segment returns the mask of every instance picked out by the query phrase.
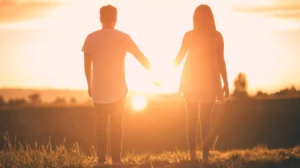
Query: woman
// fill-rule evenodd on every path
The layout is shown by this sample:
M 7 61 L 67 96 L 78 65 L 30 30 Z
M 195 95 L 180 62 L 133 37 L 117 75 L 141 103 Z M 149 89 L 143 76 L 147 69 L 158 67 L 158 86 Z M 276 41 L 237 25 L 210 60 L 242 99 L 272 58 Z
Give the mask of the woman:
M 212 140 L 210 131 L 211 125 L 210 127 L 213 106 L 215 102 L 219 101 L 224 102 L 224 92 L 226 97 L 228 97 L 229 93 L 226 68 L 224 57 L 224 45 L 221 33 L 216 30 L 216 28 L 213 14 L 210 7 L 206 5 L 200 5 L 195 10 L 193 18 L 193 30 L 187 32 L 184 36 L 180 50 L 174 61 L 176 66 L 178 66 L 187 54 L 186 59 L 183 69 L 180 83 L 179 94 L 184 97 L 186 105 L 187 115 L 187 136 L 191 160 L 196 160 L 196 152 L 198 112 L 199 108 L 201 108 L 201 115 L 200 119 L 202 131 L 203 153 L 203 160 L 208 161 L 209 150 L 212 145 Z M 222 77 L 224 86 L 222 87 L 220 76 Z

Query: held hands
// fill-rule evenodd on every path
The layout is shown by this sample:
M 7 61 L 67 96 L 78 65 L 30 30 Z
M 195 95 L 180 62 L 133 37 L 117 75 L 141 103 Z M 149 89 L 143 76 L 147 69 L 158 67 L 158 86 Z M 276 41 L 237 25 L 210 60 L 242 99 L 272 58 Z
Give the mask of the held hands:
M 160 82 L 161 81 L 157 79 L 155 74 L 154 73 L 152 69 L 149 69 L 150 77 L 151 79 L 153 84 L 157 86 L 161 86 L 163 84 Z
M 161 86 L 162 85 L 161 82 L 157 81 L 159 80 L 152 79 L 153 84 L 157 86 Z
M 168 64 L 167 62 L 166 64 L 160 63 L 155 66 L 155 68 L 152 67 L 148 70 L 150 74 L 151 79 L 153 84 L 160 87 L 164 84 L 166 84 L 170 83 L 170 81 L 174 80 L 174 76 L 176 73 L 176 65 L 175 67 L 174 63 Z

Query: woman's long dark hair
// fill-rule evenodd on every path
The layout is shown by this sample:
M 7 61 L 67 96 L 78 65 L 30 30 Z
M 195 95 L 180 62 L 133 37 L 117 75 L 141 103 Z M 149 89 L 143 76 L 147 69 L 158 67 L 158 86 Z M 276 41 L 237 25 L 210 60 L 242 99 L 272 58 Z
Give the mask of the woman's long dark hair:
M 194 13 L 193 20 L 194 31 L 196 31 L 200 36 L 211 37 L 215 34 L 216 30 L 215 20 L 214 17 L 213 13 L 211 9 L 208 5 L 204 5 L 202 4 L 197 7 Z

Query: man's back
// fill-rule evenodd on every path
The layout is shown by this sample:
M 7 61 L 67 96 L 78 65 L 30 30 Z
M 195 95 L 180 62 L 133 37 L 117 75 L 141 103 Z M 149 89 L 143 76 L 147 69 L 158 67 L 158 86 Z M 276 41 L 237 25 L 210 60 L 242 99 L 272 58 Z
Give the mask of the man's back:
M 113 29 L 102 29 L 92 33 L 87 36 L 86 40 L 82 49 L 85 53 L 90 54 L 93 65 L 92 77 L 92 96 L 95 103 L 109 103 L 121 99 L 127 92 L 127 85 L 125 79 L 125 72 L 124 61 L 126 54 L 127 49 L 128 51 L 129 46 L 134 45 L 130 37 L 126 34 L 120 31 Z
M 127 85 L 125 79 L 125 70 L 124 63 L 126 52 L 130 53 L 148 70 L 150 70 L 151 66 L 149 61 L 139 49 L 130 36 L 115 29 L 115 25 L 117 20 L 117 9 L 111 5 L 107 5 L 100 8 L 100 21 L 102 25 L 102 29 L 94 32 L 88 35 L 81 50 L 84 52 L 84 66 L 85 74 L 88 86 L 88 93 L 92 98 L 95 107 L 96 115 L 96 131 L 97 147 L 96 151 L 98 156 L 98 166 L 101 166 L 106 163 L 107 143 L 107 130 L 108 118 L 111 122 L 111 129 L 112 133 L 111 137 L 111 149 L 112 163 L 118 165 L 121 163 L 122 137 L 123 132 L 122 123 L 127 90 Z

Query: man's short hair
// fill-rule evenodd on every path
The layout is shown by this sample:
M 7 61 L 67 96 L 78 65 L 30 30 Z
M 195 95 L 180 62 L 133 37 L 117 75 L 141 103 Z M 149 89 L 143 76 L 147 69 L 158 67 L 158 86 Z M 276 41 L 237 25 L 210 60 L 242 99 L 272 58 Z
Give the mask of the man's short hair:
M 109 23 L 116 22 L 117 18 L 117 8 L 111 5 L 107 5 L 100 8 L 100 13 L 101 21 L 104 23 Z

